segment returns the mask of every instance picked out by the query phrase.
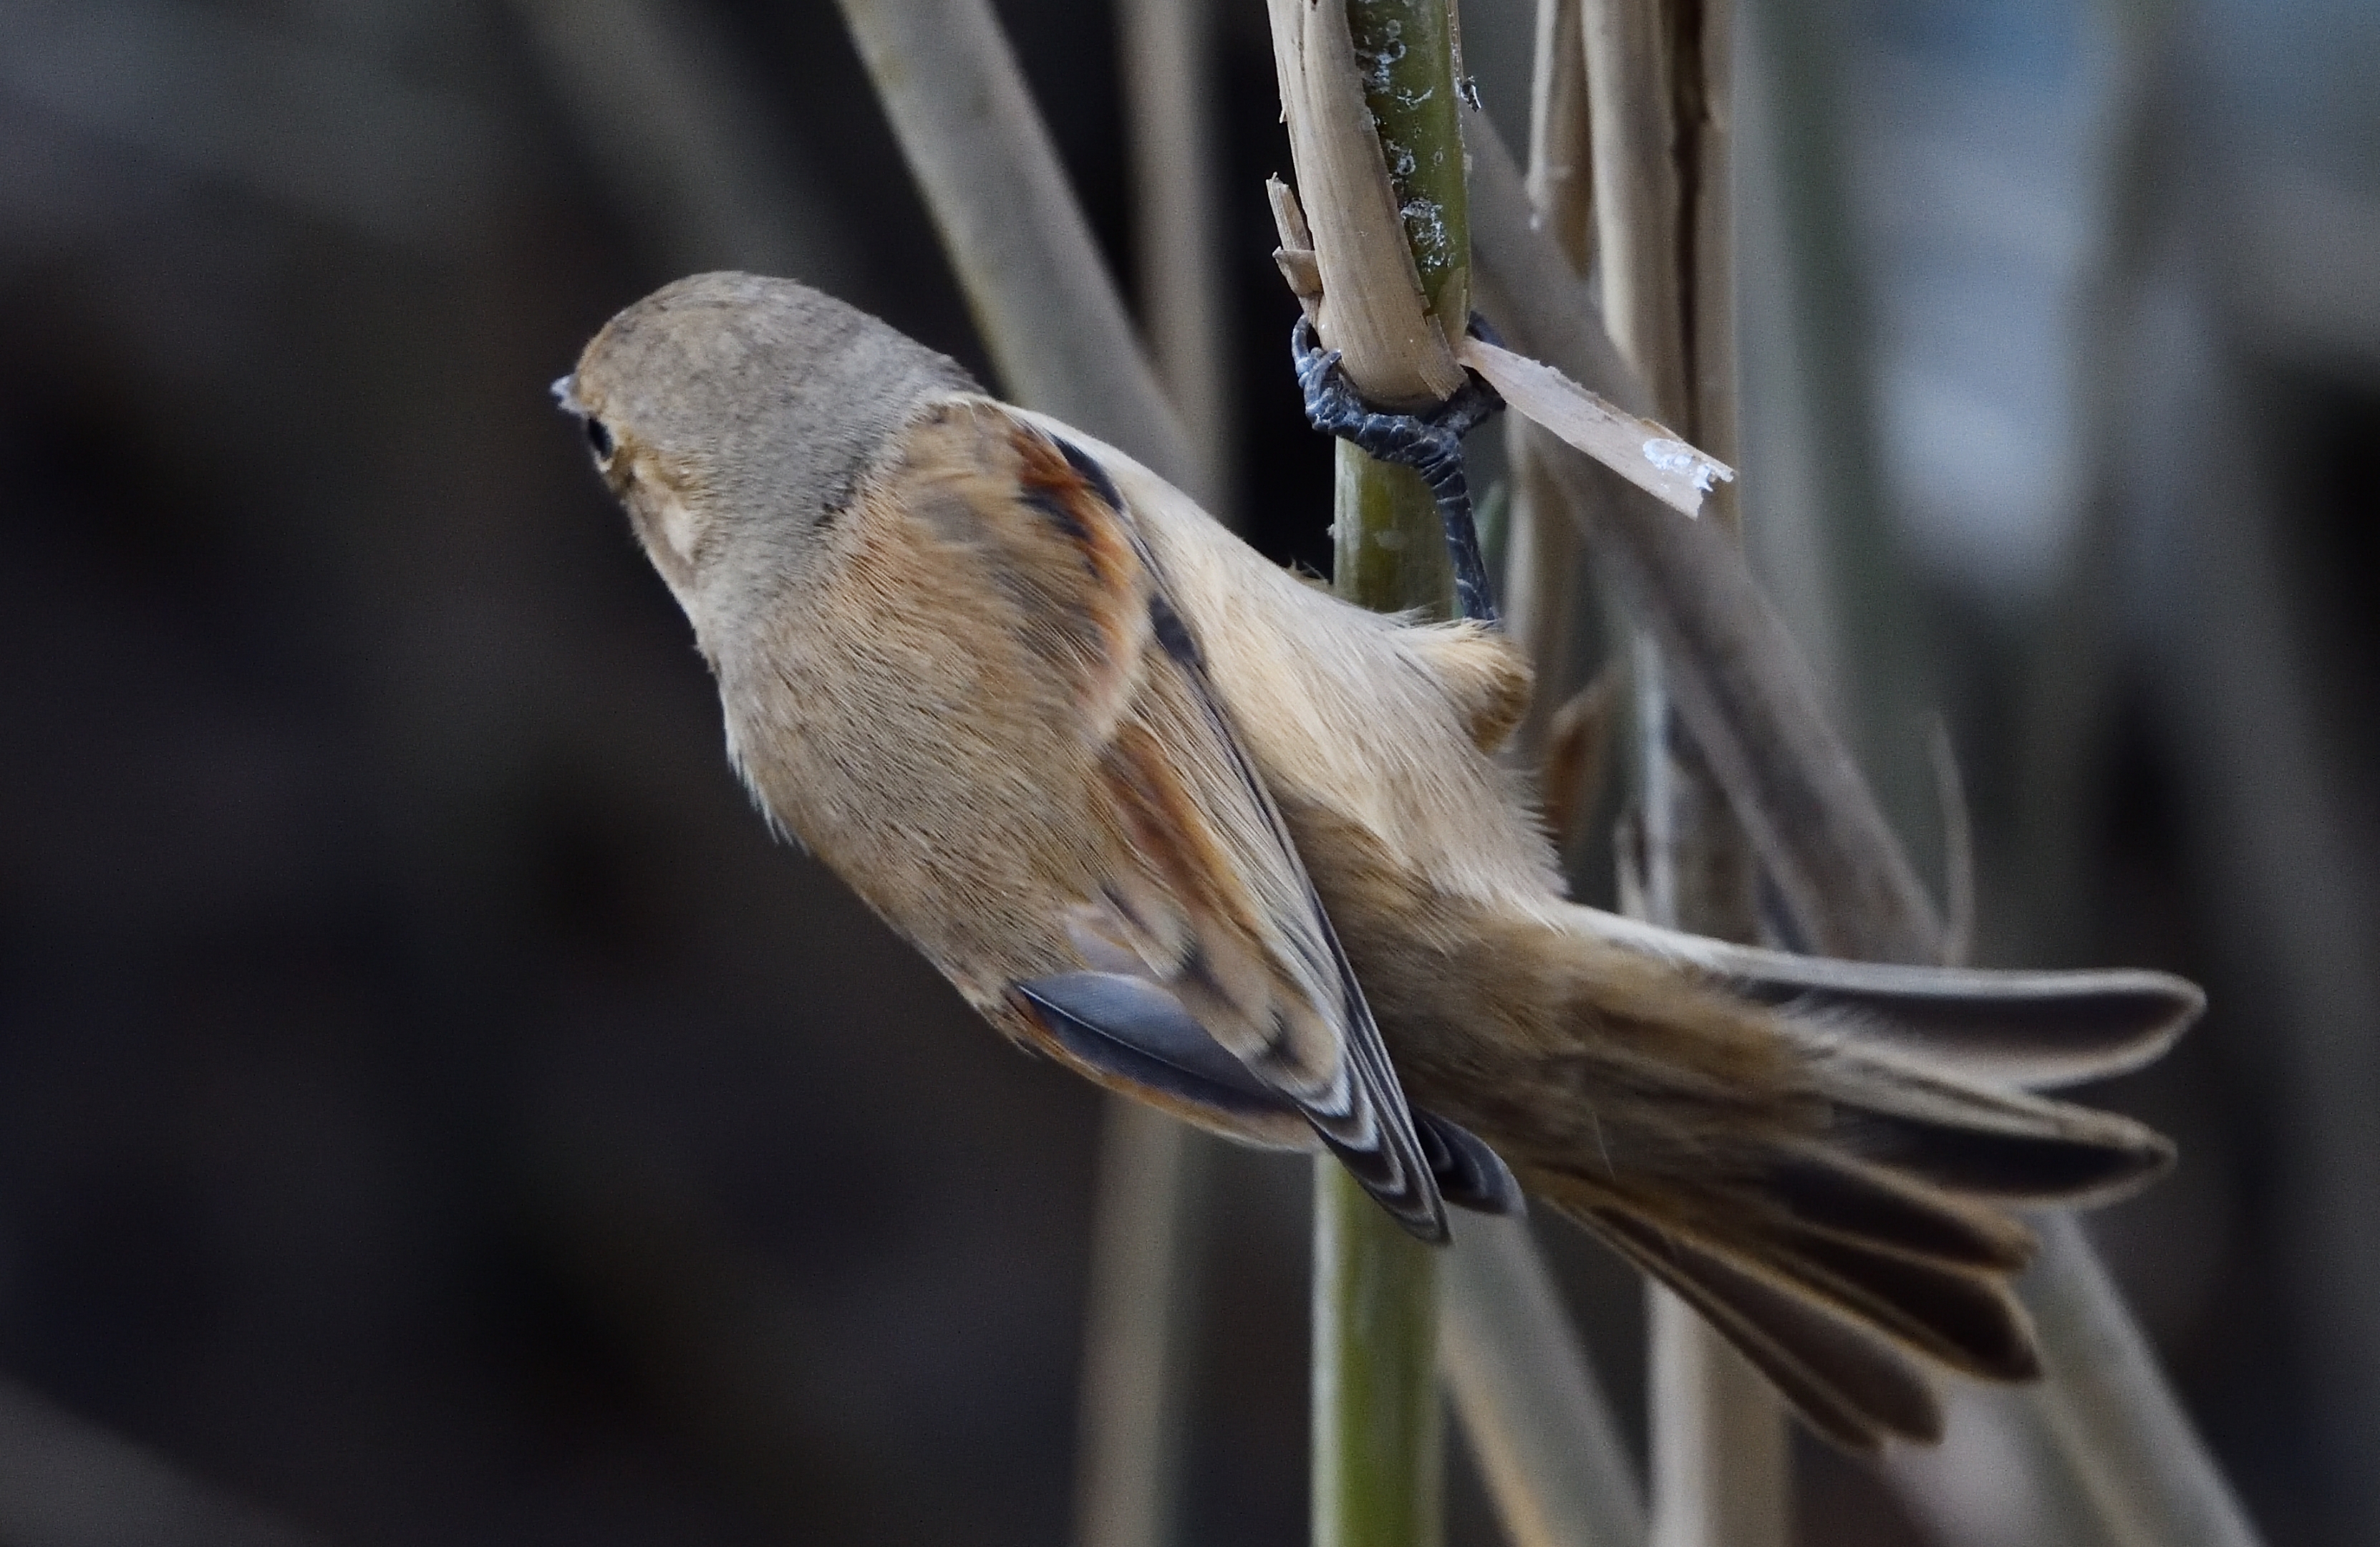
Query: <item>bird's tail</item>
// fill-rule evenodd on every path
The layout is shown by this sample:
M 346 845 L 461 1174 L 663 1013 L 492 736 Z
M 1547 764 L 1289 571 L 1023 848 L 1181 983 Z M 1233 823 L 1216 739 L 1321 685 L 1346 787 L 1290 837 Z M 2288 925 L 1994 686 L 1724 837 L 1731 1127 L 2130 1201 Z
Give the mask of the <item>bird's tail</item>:
M 1534 967 L 1491 989 L 1509 1036 L 1538 1066 L 1471 1079 L 1443 1069 L 1430 1086 L 1473 1094 L 1447 1115 L 1472 1125 L 1501 1150 L 1529 1191 L 1585 1226 L 1689 1302 L 1764 1372 L 1822 1434 L 1858 1450 L 1890 1437 L 1938 1438 L 1941 1408 L 1924 1371 L 1928 1363 L 1992 1380 L 2023 1380 L 2039 1370 L 2030 1321 L 2009 1286 L 2035 1244 L 2010 1206 L 2103 1202 L 2138 1187 L 2171 1163 L 2171 1146 L 2143 1125 L 2025 1090 L 2112 1074 L 2153 1058 L 2199 1010 L 2199 993 L 2180 980 L 2146 972 L 2000 973 L 1869 967 L 1790 956 L 1662 932 L 1581 907 L 1542 936 Z

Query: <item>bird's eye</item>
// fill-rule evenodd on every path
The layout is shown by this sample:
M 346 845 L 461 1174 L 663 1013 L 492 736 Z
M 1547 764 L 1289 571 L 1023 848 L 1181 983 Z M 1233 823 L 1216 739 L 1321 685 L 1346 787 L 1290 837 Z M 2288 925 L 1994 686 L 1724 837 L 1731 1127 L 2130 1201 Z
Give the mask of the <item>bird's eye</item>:
M 609 460 L 614 449 L 614 442 L 612 433 L 601 420 L 590 415 L 583 420 L 584 431 L 589 444 L 599 459 Z

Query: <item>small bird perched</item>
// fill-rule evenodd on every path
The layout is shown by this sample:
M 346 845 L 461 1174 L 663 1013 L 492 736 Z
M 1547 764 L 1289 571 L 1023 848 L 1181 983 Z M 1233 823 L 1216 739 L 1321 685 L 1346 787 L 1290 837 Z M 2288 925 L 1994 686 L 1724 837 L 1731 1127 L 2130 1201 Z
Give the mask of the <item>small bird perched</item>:
M 1941 1431 L 1927 1363 L 2003 1381 L 2038 1372 L 2030 1324 L 2008 1285 L 2034 1248 L 2009 1205 L 2105 1201 L 2165 1169 L 2170 1146 L 2134 1122 L 2030 1093 L 2134 1067 L 2159 1054 L 2202 1006 L 2192 985 L 2155 972 L 2001 973 L 1837 963 L 1705 941 L 1571 904 L 1521 785 L 1489 757 L 1524 709 L 1528 672 L 1501 639 L 1472 623 L 1419 627 L 1349 606 L 1258 557 L 1173 488 L 1110 445 L 986 396 L 956 364 L 838 301 L 789 282 L 726 273 L 680 280 L 618 314 L 557 386 L 720 685 L 731 759 L 768 818 L 822 859 L 1006 1036 L 1113 1089 L 1249 1143 L 1330 1150 L 1417 1236 L 1443 1239 L 1446 1202 L 1511 1211 L 1524 1188 L 1678 1291 L 1767 1373 L 1819 1432 L 1854 1449 Z

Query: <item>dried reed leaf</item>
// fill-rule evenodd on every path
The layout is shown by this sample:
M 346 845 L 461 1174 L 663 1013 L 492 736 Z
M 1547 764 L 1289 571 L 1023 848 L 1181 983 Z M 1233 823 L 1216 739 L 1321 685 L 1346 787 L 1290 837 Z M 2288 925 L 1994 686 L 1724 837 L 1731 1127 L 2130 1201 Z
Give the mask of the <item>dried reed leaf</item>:
M 1694 516 L 1717 481 L 1732 481 L 1734 470 L 1679 438 L 1659 423 L 1624 412 L 1551 366 L 1467 335 L 1457 352 L 1457 359 L 1489 382 L 1511 407 L 1686 516 Z

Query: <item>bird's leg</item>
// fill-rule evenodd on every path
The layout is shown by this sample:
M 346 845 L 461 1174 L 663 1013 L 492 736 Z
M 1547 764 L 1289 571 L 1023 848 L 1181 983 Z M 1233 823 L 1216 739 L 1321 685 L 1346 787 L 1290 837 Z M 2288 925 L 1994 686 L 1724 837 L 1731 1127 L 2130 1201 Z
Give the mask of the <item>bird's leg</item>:
M 1458 615 L 1494 625 L 1499 620 L 1481 552 L 1462 454 L 1462 437 L 1504 406 L 1491 386 L 1466 372 L 1465 385 L 1438 407 L 1419 415 L 1379 412 L 1368 408 L 1340 367 L 1340 352 L 1321 350 L 1309 321 L 1301 314 L 1293 330 L 1293 357 L 1309 422 L 1318 431 L 1348 441 L 1375 459 L 1410 468 L 1421 477 L 1437 504 L 1454 572 Z

